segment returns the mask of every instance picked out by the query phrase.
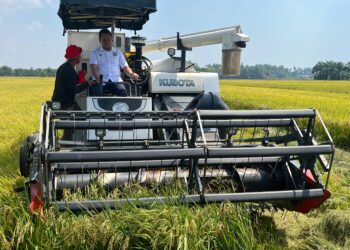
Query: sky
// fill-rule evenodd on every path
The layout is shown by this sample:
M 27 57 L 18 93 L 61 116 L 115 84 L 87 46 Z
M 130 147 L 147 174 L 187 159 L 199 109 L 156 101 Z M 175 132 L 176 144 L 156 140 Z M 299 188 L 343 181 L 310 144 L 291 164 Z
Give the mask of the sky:
M 150 40 L 173 36 L 178 32 L 184 34 L 237 25 L 241 25 L 244 33 L 252 39 L 242 53 L 241 62 L 248 65 L 263 64 L 283 65 L 289 67 L 312 67 L 319 61 L 329 60 L 350 62 L 350 34 L 349 30 L 350 18 L 350 0 L 246 0 L 242 1 L 232 0 L 157 0 L 157 7 L 158 11 L 150 16 L 150 20 L 138 34 L 146 37 Z M 7 65 L 13 68 L 41 68 L 46 67 L 57 68 L 64 60 L 64 54 L 67 43 L 67 37 L 62 35 L 63 29 L 61 21 L 57 14 L 60 0 L 0 0 L 0 65 Z M 189 53 L 188 58 L 202 66 L 208 64 L 221 62 L 221 45 L 213 45 L 194 49 Z M 152 53 L 147 55 L 151 59 L 167 58 L 165 53 Z M 127 36 L 134 35 L 130 32 L 126 31 Z

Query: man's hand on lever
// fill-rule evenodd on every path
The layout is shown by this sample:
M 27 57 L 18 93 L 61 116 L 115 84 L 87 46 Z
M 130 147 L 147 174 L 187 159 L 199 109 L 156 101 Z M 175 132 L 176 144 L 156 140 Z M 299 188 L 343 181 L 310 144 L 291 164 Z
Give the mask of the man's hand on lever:
M 139 75 L 137 73 L 133 72 L 133 70 L 128 66 L 127 66 L 123 68 L 123 71 L 129 76 L 131 80 L 135 80 L 139 79 Z
M 139 75 L 136 73 L 133 72 L 129 75 L 132 80 L 138 80 L 139 79 Z

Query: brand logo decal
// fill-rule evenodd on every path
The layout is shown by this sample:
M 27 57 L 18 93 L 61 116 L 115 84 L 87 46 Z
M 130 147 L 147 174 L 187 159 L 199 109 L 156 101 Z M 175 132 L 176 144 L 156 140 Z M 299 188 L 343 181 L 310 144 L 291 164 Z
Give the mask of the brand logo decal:
M 195 87 L 195 84 L 193 80 L 187 80 L 179 79 L 181 80 L 173 79 L 159 79 L 159 86 L 164 87 L 175 87 L 179 86 L 180 87 Z

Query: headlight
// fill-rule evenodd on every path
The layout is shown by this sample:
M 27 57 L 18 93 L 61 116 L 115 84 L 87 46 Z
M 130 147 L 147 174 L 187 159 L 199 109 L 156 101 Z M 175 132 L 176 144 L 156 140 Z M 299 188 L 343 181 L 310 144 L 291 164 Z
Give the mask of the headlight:
M 103 138 L 106 134 L 106 130 L 102 129 L 96 129 L 95 131 L 95 135 L 100 138 Z
M 129 111 L 129 107 L 126 103 L 120 102 L 115 103 L 112 107 L 112 110 L 116 112 L 127 112 Z
M 57 110 L 61 109 L 61 104 L 58 102 L 52 102 L 51 107 L 53 110 Z

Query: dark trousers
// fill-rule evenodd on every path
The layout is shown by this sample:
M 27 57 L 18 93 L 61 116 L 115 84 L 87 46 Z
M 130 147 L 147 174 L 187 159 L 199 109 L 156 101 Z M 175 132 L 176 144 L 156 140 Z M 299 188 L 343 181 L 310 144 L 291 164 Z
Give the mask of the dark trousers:
M 118 96 L 127 96 L 127 92 L 125 87 L 124 84 L 120 83 L 110 82 L 111 81 L 104 83 L 91 86 L 89 90 L 90 97 L 91 96 L 101 96 L 105 95 L 110 94 Z

